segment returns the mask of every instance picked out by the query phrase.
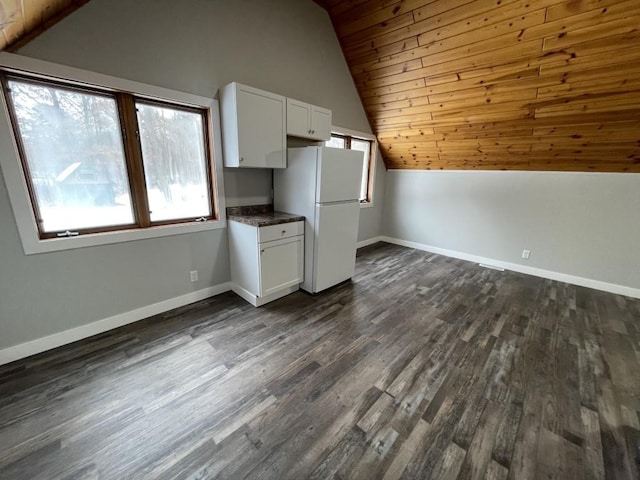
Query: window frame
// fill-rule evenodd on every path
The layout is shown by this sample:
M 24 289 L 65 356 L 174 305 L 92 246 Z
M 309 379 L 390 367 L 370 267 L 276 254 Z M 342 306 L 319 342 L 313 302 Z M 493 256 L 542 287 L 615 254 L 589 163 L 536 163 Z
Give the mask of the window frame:
M 4 92 L 0 97 L 0 108 L 4 109 L 5 119 L 0 121 L 0 141 L 13 146 L 15 155 L 0 154 L 0 163 L 25 254 L 41 253 L 160 237 L 225 228 L 226 224 L 219 109 L 218 100 L 167 89 L 2 52 L 0 56 L 0 75 Z M 43 234 L 37 219 L 39 213 L 31 177 L 29 173 L 21 137 L 12 104 L 9 100 L 6 81 L 11 78 L 36 84 L 48 84 L 55 87 L 111 97 L 116 100 L 134 217 L 134 224 L 78 229 L 79 236 L 58 237 L 59 232 Z M 151 222 L 146 205 L 140 203 L 140 198 L 146 198 L 141 147 L 139 138 L 129 140 L 125 139 L 127 116 L 136 115 L 136 102 L 202 113 L 211 216 L 204 221 L 191 218 Z M 146 208 L 147 221 L 138 214 L 141 208 Z M 142 197 L 135 191 L 140 185 L 145 189 Z M 137 152 L 129 152 L 137 143 L 139 158 L 135 158 Z M 137 187 L 132 175 L 139 175 Z
M 367 200 L 360 200 L 360 208 L 368 208 L 374 206 L 375 168 L 378 148 L 377 139 L 374 135 L 345 128 L 336 126 L 332 126 L 331 131 L 331 138 L 337 137 L 345 140 L 345 145 L 344 149 L 351 149 L 351 140 L 354 139 L 362 141 L 367 141 L 371 144 L 368 162 L 367 197 Z
M 132 114 L 136 116 L 136 126 L 137 124 L 136 106 L 138 103 L 160 107 L 170 107 L 176 110 L 181 110 L 202 115 L 203 136 L 205 149 L 205 165 L 207 180 L 207 186 L 209 197 L 210 215 L 205 220 L 216 220 L 216 204 L 212 184 L 213 175 L 210 148 L 212 141 L 206 126 L 209 122 L 210 112 L 201 108 L 197 108 L 179 104 L 172 104 L 168 102 L 142 98 L 138 96 L 133 96 L 133 110 Z M 191 217 L 158 221 L 151 220 L 149 208 L 145 209 L 145 222 L 148 222 L 149 227 L 174 224 L 179 223 L 186 223 L 195 220 Z M 144 157 L 143 155 L 140 135 L 138 132 L 138 138 L 137 142 L 140 154 L 140 166 L 144 172 Z M 143 175 L 142 181 L 146 180 Z M 144 186 L 146 191 L 146 182 Z M 148 203 L 148 196 L 146 200 Z

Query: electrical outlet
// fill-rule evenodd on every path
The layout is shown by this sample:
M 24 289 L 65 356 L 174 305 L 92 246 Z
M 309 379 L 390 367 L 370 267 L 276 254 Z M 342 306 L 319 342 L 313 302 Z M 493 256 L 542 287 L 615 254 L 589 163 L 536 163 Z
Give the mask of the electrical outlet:
M 196 270 L 192 271 L 190 271 L 190 278 L 191 282 L 195 282 L 198 281 L 198 271 Z
M 522 251 L 522 258 L 525 259 L 529 259 L 531 254 L 531 251 L 526 249 Z

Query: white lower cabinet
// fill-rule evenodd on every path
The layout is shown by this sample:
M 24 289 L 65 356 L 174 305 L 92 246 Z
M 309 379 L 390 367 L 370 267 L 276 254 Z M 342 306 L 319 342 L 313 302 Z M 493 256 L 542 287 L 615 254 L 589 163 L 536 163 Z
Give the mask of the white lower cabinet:
M 259 306 L 296 291 L 303 280 L 304 244 L 304 222 L 293 222 L 262 227 L 258 227 L 234 221 L 228 221 L 232 287 L 233 291 L 255 306 Z

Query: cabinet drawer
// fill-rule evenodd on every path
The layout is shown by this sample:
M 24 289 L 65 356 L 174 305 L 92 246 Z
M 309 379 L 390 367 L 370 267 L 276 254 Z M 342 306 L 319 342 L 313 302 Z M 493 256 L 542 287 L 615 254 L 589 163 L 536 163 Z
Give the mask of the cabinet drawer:
M 262 227 L 258 228 L 258 241 L 261 243 L 304 234 L 304 222 L 300 221 Z

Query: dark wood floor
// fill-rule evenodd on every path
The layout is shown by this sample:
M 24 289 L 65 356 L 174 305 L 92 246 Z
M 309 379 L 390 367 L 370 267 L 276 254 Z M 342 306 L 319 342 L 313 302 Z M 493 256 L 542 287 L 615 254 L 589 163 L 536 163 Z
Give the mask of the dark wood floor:
M 221 478 L 321 479 L 558 478 L 567 479 L 638 478 L 640 449 L 640 301 L 519 274 L 485 269 L 470 263 L 382 243 L 360 251 L 354 281 L 314 297 L 299 292 L 256 310 L 230 292 L 0 369 L 0 479 L 198 479 Z

